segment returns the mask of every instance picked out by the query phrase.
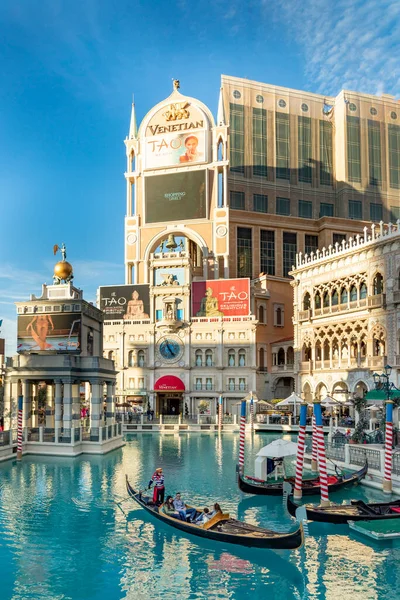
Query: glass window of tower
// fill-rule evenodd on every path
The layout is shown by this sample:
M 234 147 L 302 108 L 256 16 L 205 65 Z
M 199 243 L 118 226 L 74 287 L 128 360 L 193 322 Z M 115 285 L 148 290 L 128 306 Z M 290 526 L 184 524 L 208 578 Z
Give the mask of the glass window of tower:
M 390 187 L 396 189 L 400 189 L 400 126 L 392 124 L 388 124 L 388 137 L 389 159 L 389 171 Z
M 380 123 L 372 120 L 368 120 L 368 145 L 369 167 L 369 184 L 376 186 L 381 185 L 382 181 L 381 151 L 381 146 Z
M 304 218 L 312 218 L 312 202 L 310 201 L 299 200 L 298 205 L 298 216 Z
M 261 272 L 271 275 L 275 275 L 275 232 L 270 230 L 260 230 L 260 268 Z
M 277 112 L 276 115 L 276 177 L 279 179 L 290 179 L 290 134 L 289 115 L 284 113 Z
M 299 180 L 300 182 L 311 183 L 312 179 L 312 173 L 311 162 L 312 158 L 311 135 L 311 119 L 307 117 L 298 116 L 298 160 Z
M 268 196 L 263 194 L 254 194 L 253 197 L 253 210 L 256 212 L 268 213 Z
M 347 116 L 347 157 L 348 179 L 351 182 L 361 182 L 361 153 L 360 130 L 360 119 L 357 117 Z
M 321 185 L 325 185 L 332 186 L 333 161 L 332 140 L 332 123 L 328 121 L 319 120 L 320 128 L 320 181 Z
M 236 104 L 230 103 L 230 170 L 237 173 L 244 174 L 244 106 Z
M 240 191 L 235 191 L 231 190 L 230 193 L 230 208 L 240 210 L 245 210 L 245 193 Z
M 238 227 L 237 232 L 237 277 L 252 277 L 252 230 L 249 228 Z
M 305 235 L 305 253 L 309 255 L 315 252 L 318 248 L 318 236 L 316 235 Z
M 253 108 L 253 140 L 252 138 L 253 146 L 253 175 L 263 177 L 267 177 L 267 110 L 260 108 Z
M 321 217 L 328 216 L 334 216 L 334 208 L 333 204 L 320 202 L 320 212 L 319 216 Z
M 362 218 L 362 205 L 361 201 L 359 201 L 349 200 L 348 204 L 349 218 L 352 219 L 357 220 L 361 220 Z
M 283 276 L 288 278 L 288 274 L 292 269 L 295 264 L 295 258 L 297 251 L 297 237 L 296 233 L 287 232 L 283 232 Z
M 276 200 L 276 214 L 278 215 L 289 216 L 290 214 L 290 199 L 281 197 L 277 197 Z
M 382 220 L 383 216 L 383 209 L 382 204 L 375 203 L 371 203 L 370 206 L 370 220 L 372 221 L 379 222 Z

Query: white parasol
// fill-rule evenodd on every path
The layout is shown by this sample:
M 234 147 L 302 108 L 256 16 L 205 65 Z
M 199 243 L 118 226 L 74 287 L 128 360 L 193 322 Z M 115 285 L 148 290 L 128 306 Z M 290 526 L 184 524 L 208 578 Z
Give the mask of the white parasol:
M 280 438 L 261 448 L 257 455 L 258 456 L 265 456 L 271 458 L 282 458 L 286 456 L 291 456 L 297 454 L 298 444 L 291 441 Z
M 292 406 L 293 406 L 293 411 L 295 417 L 296 415 L 296 406 L 301 405 L 303 402 L 302 398 L 293 392 L 292 392 L 290 396 L 276 404 L 275 407 Z

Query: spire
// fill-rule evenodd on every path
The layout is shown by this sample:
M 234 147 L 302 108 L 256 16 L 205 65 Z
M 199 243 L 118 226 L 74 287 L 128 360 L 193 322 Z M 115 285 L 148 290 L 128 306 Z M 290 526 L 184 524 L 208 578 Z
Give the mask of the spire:
M 129 139 L 132 139 L 137 137 L 137 127 L 136 120 L 135 105 L 133 101 L 132 105 L 131 116 L 129 132 Z
M 225 114 L 224 104 L 223 99 L 223 89 L 221 86 L 220 90 L 219 101 L 218 105 L 217 122 L 218 125 L 226 125 Z

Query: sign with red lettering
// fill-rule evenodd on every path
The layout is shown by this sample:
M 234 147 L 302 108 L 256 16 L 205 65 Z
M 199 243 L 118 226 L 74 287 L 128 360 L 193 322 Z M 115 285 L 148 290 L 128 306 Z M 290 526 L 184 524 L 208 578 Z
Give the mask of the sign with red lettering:
M 171 375 L 161 376 L 155 383 L 154 386 L 154 390 L 162 392 L 163 391 L 185 391 L 185 385 L 182 380 L 175 376 Z
M 192 317 L 208 317 L 247 316 L 250 312 L 250 282 L 249 278 L 240 278 L 236 279 L 230 279 L 208 280 L 201 282 L 192 282 Z

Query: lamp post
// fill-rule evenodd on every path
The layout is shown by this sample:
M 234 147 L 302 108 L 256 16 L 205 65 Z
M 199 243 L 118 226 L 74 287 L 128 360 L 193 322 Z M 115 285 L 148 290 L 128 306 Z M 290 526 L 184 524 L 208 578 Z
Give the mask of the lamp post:
M 383 373 L 372 373 L 376 391 L 381 389 L 385 392 L 386 398 L 386 415 L 385 438 L 385 462 L 384 469 L 383 492 L 389 494 L 392 492 L 392 459 L 393 437 L 393 401 L 391 398 L 393 391 L 398 389 L 389 379 L 393 368 L 389 365 L 385 365 Z

